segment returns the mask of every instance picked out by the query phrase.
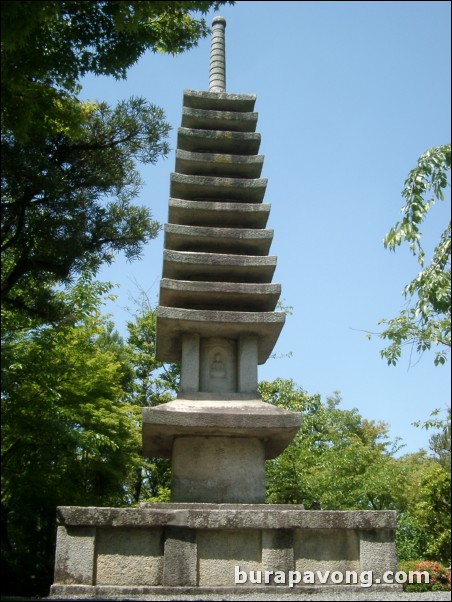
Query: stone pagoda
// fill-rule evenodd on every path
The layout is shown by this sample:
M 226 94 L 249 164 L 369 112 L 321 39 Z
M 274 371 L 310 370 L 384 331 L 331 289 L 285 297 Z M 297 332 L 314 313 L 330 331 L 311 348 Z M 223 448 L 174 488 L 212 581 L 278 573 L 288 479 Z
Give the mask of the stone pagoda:
M 280 286 L 272 283 L 277 258 L 268 255 L 274 232 L 265 228 L 271 207 L 263 202 L 267 180 L 260 177 L 264 158 L 259 154 L 260 136 L 256 131 L 255 95 L 226 94 L 225 87 L 224 18 L 216 17 L 213 26 L 209 92 L 186 90 L 183 97 L 182 125 L 178 132 L 175 173 L 171 174 L 168 222 L 165 226 L 163 269 L 157 313 L 157 360 L 181 363 L 180 393 L 177 400 L 160 406 L 143 408 L 143 452 L 146 456 L 172 457 L 172 502 L 263 503 L 265 498 L 264 461 L 279 455 L 292 439 L 300 425 L 300 414 L 282 410 L 262 402 L 257 391 L 257 366 L 267 360 L 284 325 L 285 313 L 274 311 L 280 294 Z
M 180 393 L 175 401 L 142 410 L 143 455 L 172 458 L 172 499 L 170 503 L 144 503 L 135 508 L 58 507 L 57 516 L 58 528 L 54 583 L 50 598 L 153 600 L 157 596 L 193 595 L 198 599 L 218 599 L 219 595 L 249 594 L 254 590 L 281 593 L 313 592 L 340 584 L 363 591 L 358 579 L 362 575 L 386 589 L 382 576 L 396 567 L 394 540 L 395 513 L 390 511 L 307 511 L 300 505 L 265 505 L 264 462 L 279 455 L 294 437 L 300 425 L 300 415 L 264 403 L 258 394 L 257 366 L 264 363 L 273 349 L 284 323 L 284 313 L 275 311 L 281 288 L 272 282 L 277 259 L 269 254 L 273 231 L 266 228 L 270 206 L 263 201 L 267 181 L 261 177 L 264 156 L 258 154 L 260 145 L 254 95 L 225 93 L 225 21 L 221 16 L 213 20 L 209 91 L 184 91 L 182 121 L 178 134 L 175 171 L 171 176 L 168 221 L 165 227 L 163 270 L 157 314 L 157 359 L 181 364 Z M 317 570 L 323 580 L 312 577 Z

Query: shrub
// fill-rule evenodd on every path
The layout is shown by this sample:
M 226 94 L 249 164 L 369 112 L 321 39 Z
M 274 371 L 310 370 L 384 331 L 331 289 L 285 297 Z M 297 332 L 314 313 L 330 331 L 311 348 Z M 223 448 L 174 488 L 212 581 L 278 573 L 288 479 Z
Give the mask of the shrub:
M 429 561 L 424 560 L 422 561 L 400 562 L 398 568 L 401 571 L 408 573 L 411 571 L 415 571 L 422 572 L 427 571 L 429 575 L 429 583 L 405 583 L 403 587 L 404 591 L 409 592 L 443 591 L 450 591 L 451 587 L 450 572 L 444 565 L 439 562 Z

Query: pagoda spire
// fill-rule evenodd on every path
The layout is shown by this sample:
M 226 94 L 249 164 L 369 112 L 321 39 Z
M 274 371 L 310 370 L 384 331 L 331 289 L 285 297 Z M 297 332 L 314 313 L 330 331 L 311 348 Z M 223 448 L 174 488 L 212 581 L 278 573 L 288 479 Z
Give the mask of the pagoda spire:
M 212 33 L 211 42 L 210 61 L 209 84 L 209 92 L 220 93 L 224 93 L 226 90 L 226 74 L 225 51 L 225 33 L 226 21 L 223 17 L 219 16 L 213 19 L 212 24 Z

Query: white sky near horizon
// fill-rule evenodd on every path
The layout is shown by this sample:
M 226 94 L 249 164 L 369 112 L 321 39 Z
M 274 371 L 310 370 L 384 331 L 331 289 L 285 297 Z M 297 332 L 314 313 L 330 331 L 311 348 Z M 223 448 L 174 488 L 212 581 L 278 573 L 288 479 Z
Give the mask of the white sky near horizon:
M 354 2 L 240 1 L 207 16 L 208 24 L 217 13 L 226 18 L 227 92 L 257 94 L 258 130 L 262 137 L 260 152 L 265 155 L 262 177 L 269 178 L 264 201 L 272 205 L 268 227 L 275 231 L 270 254 L 279 257 L 273 282 L 281 283 L 283 304 L 293 307 L 274 351 L 278 357 L 259 367 L 259 380 L 289 378 L 311 394 L 320 393 L 323 400 L 336 390 L 341 392 L 343 409 L 357 408 L 364 418 L 389 423 L 391 440 L 400 437 L 404 454 L 426 448 L 432 432 L 412 426 L 414 421 L 428 420 L 431 410 L 450 406 L 450 362 L 444 367 L 433 366 L 433 353 L 425 353 L 421 360 L 407 350 L 396 367 L 389 367 L 379 354 L 383 344 L 377 337 L 367 340 L 363 331 L 379 331 L 378 320 L 396 316 L 404 306 L 403 288 L 418 272 L 417 260 L 402 246 L 393 254 L 383 248 L 383 237 L 401 215 L 403 182 L 421 154 L 429 148 L 450 142 L 450 2 Z M 196 48 L 176 57 L 147 53 L 130 70 L 126 81 L 91 77 L 84 78 L 81 97 L 112 103 L 138 95 L 163 108 L 172 127 L 169 141 L 172 149 L 167 159 L 139 169 L 146 183 L 136 203 L 151 207 L 154 218 L 163 224 L 167 218 L 170 174 L 174 169 L 177 128 L 181 123 L 183 89 L 208 90 L 210 38 Z M 106 307 L 121 334 L 136 307 L 133 301 L 143 290 L 156 306 L 162 267 L 163 235 L 148 244 L 140 260 L 129 264 L 120 255 L 112 265 L 103 269 L 99 278 L 120 284 L 117 302 Z M 433 208 L 424 227 L 423 243 L 431 252 L 450 216 L 450 188 L 446 200 Z

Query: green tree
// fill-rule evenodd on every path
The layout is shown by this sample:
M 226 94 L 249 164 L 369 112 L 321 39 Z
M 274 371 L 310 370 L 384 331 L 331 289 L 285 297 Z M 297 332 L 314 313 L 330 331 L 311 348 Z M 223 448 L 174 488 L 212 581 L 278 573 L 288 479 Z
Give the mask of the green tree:
M 138 302 L 137 310 L 134 315 L 134 320 L 127 322 L 128 335 L 127 343 L 131 353 L 134 369 L 134 387 L 131 401 L 140 407 L 153 406 L 171 401 L 178 392 L 180 376 L 180 369 L 179 364 L 164 364 L 156 359 L 156 316 L 155 311 L 148 299 L 143 294 Z
M 424 449 L 416 453 L 405 455 L 395 460 L 396 470 L 393 475 L 393 487 L 399 490 L 395 508 L 398 512 L 396 535 L 396 549 L 399 560 L 404 561 L 411 561 L 423 559 L 428 560 L 438 560 L 429 554 L 428 548 L 431 537 L 431 533 L 417 511 L 417 506 L 425 500 L 426 491 L 424 485 L 429 476 L 436 471 L 438 464 L 436 460 L 428 455 Z M 448 519 L 439 515 L 436 520 L 443 522 Z
M 411 514 L 426 535 L 425 547 L 423 551 L 423 559 L 435 560 L 450 565 L 451 557 L 451 474 L 437 463 L 424 472 L 421 478 L 418 498 L 416 503 L 411 509 Z
M 447 418 L 444 422 L 438 420 L 436 425 L 439 432 L 435 433 L 430 437 L 429 444 L 429 449 L 433 452 L 434 456 L 443 468 L 449 472 L 451 472 L 451 410 L 450 407 L 447 411 Z
M 260 382 L 259 389 L 264 400 L 289 410 L 301 412 L 303 416 L 301 428 L 293 441 L 279 457 L 266 463 L 267 503 L 302 503 L 306 509 L 320 509 L 343 510 L 349 509 L 394 510 L 398 512 L 396 535 L 396 548 L 400 560 L 440 560 L 447 563 L 450 546 L 450 474 L 439 462 L 424 451 L 397 457 L 402 448 L 398 441 L 388 441 L 387 424 L 363 419 L 357 410 L 342 410 L 340 396 L 336 392 L 323 403 L 318 395 L 309 395 L 291 380 L 276 379 L 272 382 Z
M 179 365 L 173 364 L 165 365 L 155 359 L 156 346 L 156 315 L 154 309 L 144 294 L 139 299 L 137 308 L 133 320 L 127 323 L 128 334 L 127 341 L 128 349 L 131 355 L 134 370 L 133 387 L 128 397 L 129 401 L 138 407 L 154 406 L 173 400 L 178 391 L 180 375 Z M 170 497 L 171 473 L 171 461 L 163 458 L 143 458 L 140 467 L 136 471 L 134 477 L 134 501 L 169 501 Z
M 203 14 L 225 2 L 173 2 L 7 1 L 2 3 L 2 223 L 2 265 L 1 300 L 12 309 L 23 311 L 47 321 L 57 321 L 71 311 L 56 295 L 55 286 L 69 283 L 83 271 L 95 273 L 102 263 L 111 261 L 120 250 L 131 260 L 139 257 L 142 245 L 157 235 L 158 227 L 149 209 L 132 204 L 142 184 L 136 162 L 153 164 L 169 151 L 166 140 L 169 128 L 161 109 L 140 98 L 132 98 L 112 108 L 104 103 L 81 102 L 78 98 L 80 78 L 89 73 L 124 78 L 128 69 L 145 51 L 178 53 L 190 48 L 209 31 L 204 19 L 194 17 L 193 13 Z
M 106 287 L 81 281 L 72 290 L 59 294 L 66 296 L 78 318 L 76 324 L 62 324 L 57 327 L 39 326 L 3 308 L 2 331 L 2 570 L 4 592 L 26 595 L 47 594 L 52 579 L 54 558 L 56 505 L 129 505 L 133 496 L 133 475 L 140 463 L 140 413 L 137 407 L 127 402 L 126 390 L 130 388 L 130 364 L 119 339 L 111 335 L 99 309 L 100 294 Z
M 289 410 L 299 411 L 303 414 L 302 426 L 293 441 L 279 457 L 266 463 L 267 501 L 273 503 L 299 503 L 310 509 L 320 508 L 337 510 L 351 508 L 373 509 L 387 507 L 393 502 L 390 491 L 390 477 L 387 473 L 392 460 L 387 439 L 387 428 L 385 424 L 363 419 L 357 410 L 343 410 L 339 408 L 341 399 L 337 393 L 322 403 L 319 395 L 309 395 L 291 380 L 276 379 L 272 382 L 260 382 L 259 387 L 263 400 Z M 380 476 L 378 483 L 375 476 L 377 472 Z M 383 466 L 387 469 L 385 474 Z
M 402 512 L 398 518 L 396 532 L 396 550 L 398 561 L 409 561 L 422 559 L 425 557 L 428 539 L 428 534 L 415 516 L 410 512 Z
M 156 236 L 160 226 L 153 221 L 149 209 L 131 204 L 141 183 L 134 159 L 153 163 L 166 152 L 166 143 L 162 142 L 169 128 L 162 120 L 163 113 L 138 98 L 118 105 L 114 110 L 101 104 L 88 114 L 78 139 L 62 134 L 52 137 L 36 137 L 26 144 L 18 143 L 14 137 L 5 135 L 2 142 L 2 302 L 11 308 L 22 310 L 50 321 L 59 319 L 62 308 L 53 285 L 70 282 L 76 275 L 88 270 L 95 274 L 101 264 L 112 260 L 116 252 L 123 251 L 130 260 L 139 257 L 143 243 Z
M 185 1 L 99 1 L 72 0 L 68 1 L 3 1 L 1 9 L 2 62 L 2 132 L 11 133 L 18 139 L 25 140 L 40 130 L 48 135 L 71 131 L 77 133 L 79 124 L 84 121 L 84 107 L 77 100 L 80 79 L 87 74 L 110 75 L 118 79 L 125 79 L 128 69 L 147 51 L 177 54 L 196 46 L 199 40 L 209 34 L 209 28 L 202 16 L 224 4 L 234 4 L 234 2 Z
M 402 194 L 406 204 L 402 207 L 403 218 L 394 225 L 384 239 L 385 247 L 393 251 L 404 241 L 408 243 L 421 268 L 419 274 L 405 287 L 404 293 L 409 305 L 396 318 L 380 321 L 387 326 L 380 334 L 382 339 L 389 341 L 389 346 L 380 352 L 390 365 L 395 365 L 401 356 L 402 348 L 407 345 L 414 347 L 419 354 L 432 348 L 438 348 L 434 361 L 436 365 L 445 363 L 451 343 L 451 322 L 450 318 L 451 300 L 451 239 L 450 220 L 445 228 L 435 249 L 430 263 L 426 263 L 425 253 L 421 241 L 421 226 L 434 203 L 439 200 L 444 200 L 444 190 L 448 185 L 448 174 L 451 164 L 451 144 L 429 149 L 419 158 L 417 166 L 411 170 L 405 182 Z

